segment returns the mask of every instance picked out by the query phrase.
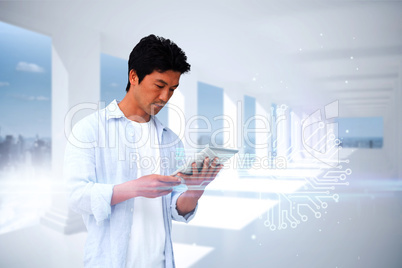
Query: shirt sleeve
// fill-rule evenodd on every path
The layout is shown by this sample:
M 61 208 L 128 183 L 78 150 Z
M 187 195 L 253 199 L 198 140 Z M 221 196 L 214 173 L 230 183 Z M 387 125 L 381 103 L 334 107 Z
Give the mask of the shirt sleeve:
M 194 218 L 196 212 L 198 207 L 198 201 L 194 210 L 190 212 L 183 216 L 179 214 L 178 210 L 177 209 L 177 201 L 181 194 L 183 194 L 188 189 L 186 185 L 182 184 L 181 185 L 174 187 L 174 189 L 172 193 L 171 203 L 172 219 L 180 222 L 184 222 L 187 223 Z M 178 148 L 179 149 L 175 148 L 184 154 L 180 157 L 176 158 L 176 166 L 182 166 L 186 162 L 183 143 L 180 140 Z
M 111 212 L 111 201 L 114 184 L 107 184 L 97 183 L 95 164 L 95 153 L 96 141 L 91 133 L 95 132 L 90 128 L 90 124 L 85 124 L 80 121 L 75 126 L 68 140 L 65 153 L 64 166 L 64 174 L 69 190 L 69 205 L 72 210 L 83 215 L 93 215 L 98 225 L 102 224 L 104 220 L 109 219 Z
M 172 216 L 173 220 L 180 221 L 178 222 L 183 222 L 187 223 L 193 219 L 197 210 L 198 206 L 198 201 L 194 210 L 190 212 L 183 216 L 179 214 L 178 210 L 177 209 L 177 200 L 180 196 L 182 194 L 187 190 L 187 186 L 183 185 L 179 185 L 179 188 L 176 188 L 172 193 L 171 206 Z

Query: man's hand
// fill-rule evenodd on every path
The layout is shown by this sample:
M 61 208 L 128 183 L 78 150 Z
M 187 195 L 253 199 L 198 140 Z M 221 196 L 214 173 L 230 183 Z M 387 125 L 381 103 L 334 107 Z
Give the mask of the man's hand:
M 187 186 L 202 186 L 200 190 L 188 190 L 182 194 L 178 199 L 176 203 L 176 207 L 180 215 L 184 216 L 188 213 L 194 210 L 200 197 L 201 197 L 204 191 L 203 190 L 210 182 L 214 180 L 219 171 L 222 169 L 223 165 L 218 164 L 218 158 L 214 158 L 210 166 L 210 160 L 206 157 L 200 172 L 194 162 L 192 165 L 193 175 L 187 175 L 182 173 L 178 173 L 177 176 L 183 178 Z
M 181 184 L 181 180 L 179 178 L 171 176 L 167 176 L 152 174 L 150 175 L 144 176 L 132 181 L 132 190 L 135 196 L 142 196 L 148 198 L 154 198 L 168 194 L 172 192 L 174 186 Z
M 198 169 L 195 162 L 192 165 L 192 175 L 182 174 L 184 173 L 178 173 L 177 176 L 183 178 L 186 185 L 189 186 L 201 186 L 204 188 L 211 182 L 214 180 L 220 170 L 222 169 L 223 165 L 218 164 L 218 158 L 214 158 L 212 162 L 213 163 L 210 163 L 210 159 L 208 157 L 204 159 L 203 165 L 200 171 Z
M 176 177 L 170 176 L 165 176 L 153 174 L 144 176 L 137 179 L 128 181 L 124 183 L 114 186 L 112 198 L 111 205 L 114 205 L 132 198 L 141 196 L 149 198 L 153 198 L 161 196 L 168 194 L 172 192 L 174 186 L 181 184 L 181 179 Z

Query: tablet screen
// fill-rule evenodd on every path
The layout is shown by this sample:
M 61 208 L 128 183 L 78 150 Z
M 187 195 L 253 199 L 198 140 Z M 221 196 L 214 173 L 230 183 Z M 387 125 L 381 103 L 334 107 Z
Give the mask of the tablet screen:
M 212 160 L 216 157 L 218 157 L 218 163 L 223 165 L 224 164 L 235 154 L 239 151 L 238 150 L 206 146 L 208 147 L 204 148 L 201 152 L 195 154 L 194 157 L 190 157 L 186 162 L 186 164 L 178 169 L 172 174 L 173 176 L 180 172 L 186 174 L 192 174 L 192 163 L 196 163 L 198 168 L 200 169 L 201 168 L 205 158 L 207 157 Z

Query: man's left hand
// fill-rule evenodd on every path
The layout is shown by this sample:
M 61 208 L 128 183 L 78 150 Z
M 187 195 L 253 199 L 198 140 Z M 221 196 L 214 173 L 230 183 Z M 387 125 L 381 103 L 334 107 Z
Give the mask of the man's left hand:
M 175 176 L 181 177 L 186 185 L 191 187 L 192 186 L 201 186 L 203 190 L 209 183 L 213 181 L 221 169 L 222 169 L 223 165 L 219 164 L 218 163 L 218 158 L 214 158 L 210 164 L 210 160 L 207 156 L 207 158 L 205 158 L 201 170 L 198 169 L 195 162 L 192 165 L 192 173 L 191 175 L 187 174 L 179 173 Z

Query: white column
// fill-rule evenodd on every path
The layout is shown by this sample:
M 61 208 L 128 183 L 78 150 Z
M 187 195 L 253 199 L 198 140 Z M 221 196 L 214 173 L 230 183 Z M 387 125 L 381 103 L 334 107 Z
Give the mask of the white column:
M 401 118 L 399 113 L 400 99 L 398 99 L 400 89 L 397 81 L 393 89 L 390 104 L 388 108 L 386 116 L 384 116 L 383 121 L 383 146 L 382 150 L 384 151 L 388 167 L 386 167 L 387 172 L 385 176 L 390 176 L 388 177 L 394 178 L 398 176 L 400 163 L 398 154 L 400 151 L 399 143 L 401 138 L 397 135 L 400 135 L 400 122 Z
M 238 148 L 238 141 L 237 143 L 238 135 L 238 127 L 241 126 L 241 122 L 238 122 L 237 117 L 238 117 L 237 108 L 239 100 L 233 99 L 233 96 L 230 96 L 227 91 L 224 91 L 223 102 L 224 110 L 224 114 L 225 118 L 223 126 L 225 128 L 224 137 L 224 146 L 228 148 Z
M 196 128 L 192 129 L 188 129 L 192 126 L 187 125 L 191 122 L 192 118 L 197 115 L 197 78 L 196 71 L 192 70 L 190 74 L 182 74 L 180 81 L 180 85 L 177 91 L 169 101 L 169 126 L 182 140 L 186 149 L 192 148 L 192 143 L 197 142 L 197 137 Z M 193 142 L 189 141 L 192 140 Z
M 64 233 L 69 234 L 82 231 L 83 227 L 81 216 L 69 210 L 67 200 L 68 194 L 63 179 L 63 165 L 64 153 L 67 137 L 73 124 L 85 116 L 95 111 L 100 98 L 100 40 L 99 33 L 91 32 L 80 29 L 65 28 L 58 33 L 52 35 L 52 175 L 54 179 L 54 192 L 51 209 L 45 215 L 41 220 L 42 224 Z M 81 108 L 72 113 L 72 108 L 77 105 L 81 105 Z
M 271 104 L 266 96 L 266 98 L 261 97 L 256 100 L 256 125 L 255 123 L 256 129 L 256 148 L 255 152 L 257 158 L 263 159 L 268 156 L 268 152 L 271 142 L 271 127 L 270 116 L 269 112 L 271 111 Z
M 237 176 L 237 172 L 241 171 L 243 167 L 244 161 L 244 128 L 243 124 L 244 118 L 244 87 L 236 83 L 226 81 L 223 94 L 223 111 L 225 119 L 223 125 L 225 131 L 224 134 L 224 146 L 227 148 L 238 149 L 239 153 L 226 165 L 227 169 L 225 172 L 231 172 L 229 176 Z
M 243 124 L 244 118 L 244 88 L 236 83 L 225 83 L 226 87 L 224 87 L 224 98 L 223 102 L 224 108 L 224 117 L 228 119 L 224 121 L 224 126 L 225 130 L 224 135 L 225 147 L 229 148 L 238 149 L 242 154 L 244 151 L 244 128 Z
M 277 128 L 277 156 L 284 157 L 286 160 L 289 146 L 288 142 L 289 132 L 288 126 L 289 114 L 288 109 L 283 109 L 286 107 L 282 104 L 281 104 L 277 106 L 277 120 L 276 124 Z
M 301 157 L 300 152 L 302 148 L 301 140 L 302 136 L 300 117 L 295 110 L 294 112 L 293 110 L 293 114 L 291 117 L 291 133 L 290 133 L 292 141 L 292 146 L 291 161 L 289 162 L 297 163 L 299 162 Z

